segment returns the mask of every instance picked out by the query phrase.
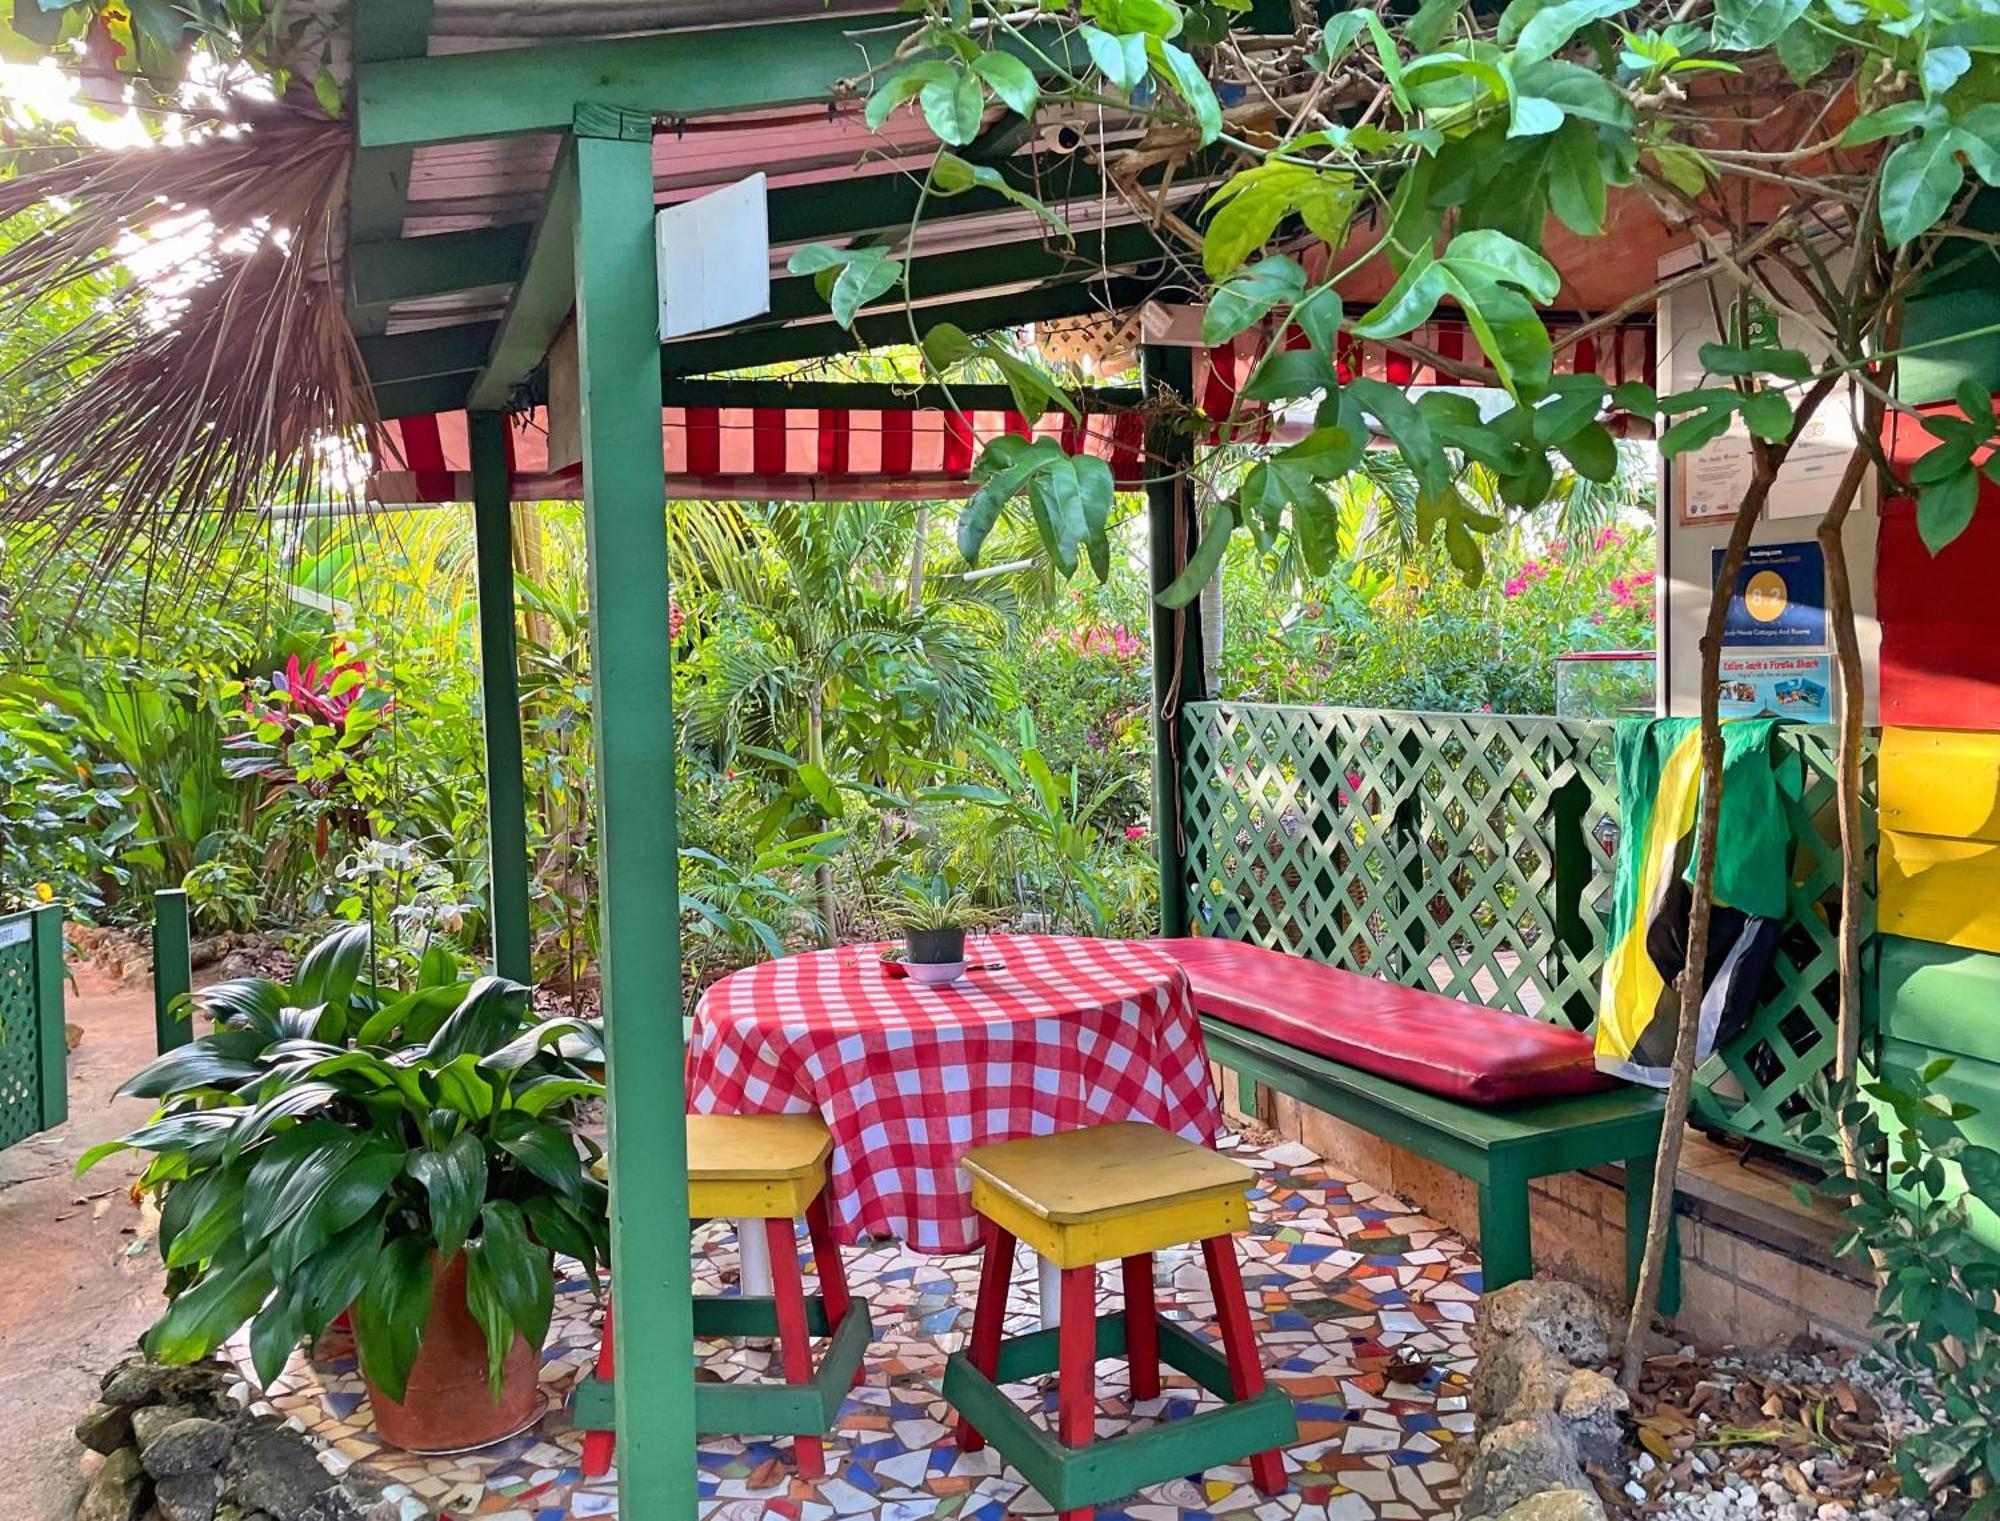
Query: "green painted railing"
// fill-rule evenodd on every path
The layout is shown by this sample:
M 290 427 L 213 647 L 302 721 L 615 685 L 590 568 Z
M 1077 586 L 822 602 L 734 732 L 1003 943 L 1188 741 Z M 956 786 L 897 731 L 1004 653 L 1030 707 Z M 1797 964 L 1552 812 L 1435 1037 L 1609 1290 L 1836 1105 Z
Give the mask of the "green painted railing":
M 61 908 L 53 906 L 0 916 L 0 1150 L 65 1122 L 67 1115 L 65 1011 Z
M 1184 716 L 1181 827 L 1190 916 L 1195 927 L 1478 1003 L 1587 1028 L 1594 1022 L 1607 940 L 1619 815 L 1611 722 L 1202 702 Z M 1786 802 L 1796 846 L 1792 905 L 1760 1003 L 1749 1024 L 1703 1066 L 1695 1105 L 1702 1122 L 1783 1147 L 1805 1085 L 1833 1059 L 1838 905 L 1831 730 L 1788 725 L 1779 735 L 1783 772 L 1799 784 Z M 1871 853 L 1874 822 L 1872 754 L 1864 784 Z M 1863 949 L 1874 934 L 1871 870 Z

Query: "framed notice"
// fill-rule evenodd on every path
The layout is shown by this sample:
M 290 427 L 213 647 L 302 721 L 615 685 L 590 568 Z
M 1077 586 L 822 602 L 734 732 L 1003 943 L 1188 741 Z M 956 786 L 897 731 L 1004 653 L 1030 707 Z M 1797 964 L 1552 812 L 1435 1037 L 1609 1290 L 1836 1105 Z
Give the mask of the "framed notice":
M 1826 645 L 1825 572 L 1823 552 L 1816 541 L 1750 545 L 1727 610 L 1723 638 L 1724 647 L 1789 648 L 1822 648 Z M 1725 551 L 1719 547 L 1712 550 L 1712 585 L 1720 576 Z
M 1723 655 L 1720 668 L 1720 714 L 1721 718 L 1776 717 L 1809 723 L 1832 722 L 1832 657 L 1826 654 L 1778 655 Z

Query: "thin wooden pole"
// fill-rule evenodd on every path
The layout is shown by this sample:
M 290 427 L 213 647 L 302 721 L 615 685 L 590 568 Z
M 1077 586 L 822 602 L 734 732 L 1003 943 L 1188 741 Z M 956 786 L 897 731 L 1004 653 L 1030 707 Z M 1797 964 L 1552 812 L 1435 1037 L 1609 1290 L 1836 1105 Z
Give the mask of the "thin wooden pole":
M 1188 933 L 1189 913 L 1180 809 L 1180 711 L 1186 703 L 1202 700 L 1204 671 L 1199 620 L 1187 610 L 1166 608 L 1154 601 L 1151 619 L 1154 737 L 1154 834 L 1158 853 L 1161 934 L 1175 936 Z M 1142 354 L 1146 390 L 1153 414 L 1148 430 L 1146 455 L 1150 581 L 1155 598 L 1176 579 L 1200 536 L 1192 505 L 1188 471 L 1194 447 L 1190 434 L 1167 423 L 1161 415 L 1176 403 L 1187 404 L 1193 395 L 1192 354 L 1188 349 L 1147 345 Z
M 469 414 L 470 463 L 473 482 L 482 714 L 486 768 L 489 859 L 489 897 L 494 969 L 498 975 L 526 984 L 533 979 L 529 913 L 530 891 L 523 752 L 520 717 L 510 489 L 504 416 L 493 411 Z
M 580 195 L 573 234 L 597 779 L 602 987 L 608 1050 L 613 1276 L 620 1344 L 614 1373 L 621 1513 L 638 1521 L 691 1521 L 696 1513 L 694 1369 L 685 1145 L 674 742 L 665 494 L 649 114 L 579 109 L 574 140 Z

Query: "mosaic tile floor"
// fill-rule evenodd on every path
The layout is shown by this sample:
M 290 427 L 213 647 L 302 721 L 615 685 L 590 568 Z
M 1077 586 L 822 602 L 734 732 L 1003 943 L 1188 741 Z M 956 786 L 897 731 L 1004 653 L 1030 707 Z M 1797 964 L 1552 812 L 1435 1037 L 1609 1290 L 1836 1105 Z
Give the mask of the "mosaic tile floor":
M 1253 1235 L 1244 1249 L 1244 1276 L 1268 1370 L 1297 1400 L 1301 1440 L 1286 1453 L 1291 1487 L 1278 1498 L 1259 1495 L 1242 1466 L 1163 1484 L 1099 1513 L 1100 1521 L 1189 1521 L 1233 1514 L 1248 1520 L 1415 1521 L 1455 1514 L 1460 1485 L 1452 1445 L 1470 1430 L 1468 1334 L 1481 1284 L 1477 1261 L 1459 1241 L 1391 1196 L 1334 1178 L 1303 1146 L 1235 1147 L 1260 1170 Z M 939 1386 L 945 1358 L 969 1327 L 978 1259 L 920 1257 L 889 1243 L 847 1252 L 851 1284 L 868 1301 L 877 1332 L 864 1385 L 853 1393 L 827 1446 L 830 1477 L 809 1483 L 792 1475 L 788 1443 L 717 1438 L 700 1446 L 702 1520 L 873 1521 L 989 1521 L 1050 1515 L 1050 1508 L 990 1451 L 966 1456 L 954 1446 Z M 618 1514 L 615 1481 L 582 1481 L 577 1464 L 583 1437 L 568 1426 L 563 1400 L 594 1357 L 599 1310 L 585 1280 L 562 1283 L 542 1378 L 550 1409 L 531 1432 L 475 1456 L 421 1459 L 381 1447 L 352 1357 L 329 1345 L 315 1362 L 299 1356 L 260 1401 L 328 1443 L 330 1467 L 363 1460 L 407 1487 L 406 1510 L 420 1499 L 458 1521 L 561 1521 Z M 1126 1397 L 1122 1362 L 1100 1365 L 1101 1434 L 1190 1414 L 1205 1397 L 1168 1369 L 1163 1397 L 1135 1407 Z M 1207 1328 L 1213 1308 L 1196 1251 L 1159 1257 L 1162 1308 Z M 731 1292 L 738 1271 L 734 1235 L 719 1221 L 697 1233 L 697 1292 Z M 724 1379 L 760 1376 L 772 1358 L 768 1348 L 700 1343 L 705 1366 Z M 1033 1261 L 1018 1266 L 1009 1332 L 1033 1328 Z M 1015 1395 L 1053 1409 L 1053 1394 L 1021 1385 Z M 1118 1295 L 1101 1287 L 1102 1305 L 1114 1308 Z M 246 1345 L 230 1351 L 248 1369 Z

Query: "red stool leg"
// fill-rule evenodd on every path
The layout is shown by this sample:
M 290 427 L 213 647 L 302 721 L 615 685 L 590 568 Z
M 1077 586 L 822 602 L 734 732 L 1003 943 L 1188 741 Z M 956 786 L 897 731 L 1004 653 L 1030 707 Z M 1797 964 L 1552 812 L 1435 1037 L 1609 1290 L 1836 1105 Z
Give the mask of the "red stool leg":
M 851 1296 L 842 1258 L 832 1231 L 827 1193 L 823 1190 L 808 1207 L 807 1222 L 821 1294 L 829 1321 L 829 1333 L 837 1331 L 851 1304 Z M 866 1380 L 865 1364 L 856 1368 L 853 1383 L 857 1388 Z
M 1156 1300 L 1153 1257 L 1150 1253 L 1123 1259 L 1122 1266 L 1126 1335 L 1132 1399 L 1142 1401 L 1157 1398 L 1161 1391 Z
M 983 1255 L 981 1277 L 975 1304 L 974 1321 L 967 1353 L 971 1365 L 990 1380 L 996 1373 L 1015 1249 L 1015 1238 L 991 1220 L 982 1219 Z M 983 1437 L 967 1418 L 960 1416 L 956 1433 L 957 1445 L 965 1452 L 977 1452 L 986 1445 Z
M 808 1207 L 806 1218 L 821 1292 L 830 1326 L 836 1328 L 849 1310 L 850 1294 L 841 1254 L 833 1236 L 826 1192 L 822 1191 Z
M 1065 1447 L 1082 1447 L 1094 1440 L 1097 1406 L 1094 1378 L 1096 1355 L 1096 1268 L 1092 1265 L 1062 1269 L 1058 1377 L 1058 1435 Z M 1063 1511 L 1060 1521 L 1091 1521 L 1095 1508 L 1085 1506 Z
M 614 1430 L 595 1430 L 586 1433 L 580 1464 L 580 1473 L 585 1477 L 600 1477 L 608 1471 L 614 1454 L 616 1437 Z M 608 1382 L 615 1377 L 613 1312 L 611 1302 L 607 1299 L 599 1351 L 595 1371 L 597 1377 Z
M 814 1374 L 806 1305 L 792 1220 L 771 1218 L 765 1224 L 773 1277 L 773 1290 L 785 1381 L 794 1385 L 811 1383 Z M 794 1435 L 796 1469 L 803 1478 L 822 1478 L 826 1472 L 822 1439 L 815 1435 Z
M 1266 1389 L 1260 1354 L 1253 1334 L 1233 1237 L 1226 1235 L 1204 1239 L 1202 1247 L 1219 1320 L 1234 1398 L 1240 1401 L 1258 1396 Z M 1286 1485 L 1283 1461 L 1279 1451 L 1271 1450 L 1252 1456 L 1250 1464 L 1256 1488 L 1267 1494 L 1282 1493 Z

